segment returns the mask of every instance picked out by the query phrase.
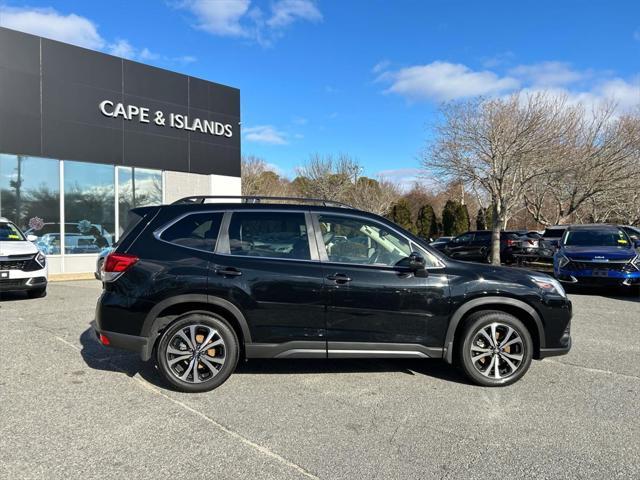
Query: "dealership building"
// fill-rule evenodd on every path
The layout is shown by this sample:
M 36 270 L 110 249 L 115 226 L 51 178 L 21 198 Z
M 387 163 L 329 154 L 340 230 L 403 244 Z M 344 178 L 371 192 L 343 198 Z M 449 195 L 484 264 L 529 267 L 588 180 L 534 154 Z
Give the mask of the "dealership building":
M 48 255 L 50 273 L 91 272 L 98 252 L 116 241 L 126 225 L 128 210 L 135 207 L 170 202 L 182 197 L 201 194 L 240 195 L 240 94 L 238 89 L 43 38 L 0 27 L 0 215 L 16 223 L 24 232 L 38 237 L 37 246 Z

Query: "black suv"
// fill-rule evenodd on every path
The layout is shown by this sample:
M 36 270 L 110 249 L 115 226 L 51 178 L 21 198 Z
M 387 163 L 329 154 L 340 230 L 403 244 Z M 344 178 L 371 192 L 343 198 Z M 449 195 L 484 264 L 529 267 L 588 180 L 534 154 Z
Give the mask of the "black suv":
M 571 345 L 570 333 L 571 305 L 561 285 L 554 278 L 521 270 L 455 261 L 430 248 L 425 242 L 380 216 L 327 202 L 296 199 L 284 204 L 265 198 L 239 197 L 235 203 L 209 203 L 219 197 L 191 197 L 175 204 L 133 209 L 131 222 L 114 251 L 105 260 L 103 270 L 104 289 L 97 305 L 95 327 L 100 343 L 139 352 L 143 360 L 154 359 L 163 377 L 177 389 L 193 392 L 206 391 L 219 386 L 230 376 L 240 358 L 440 358 L 460 365 L 472 381 L 485 386 L 508 385 L 521 378 L 528 369 L 532 359 L 567 353 Z
M 468 231 L 454 238 L 438 249 L 443 252 L 449 257 L 460 260 L 475 261 L 490 263 L 492 232 L 489 230 L 481 230 L 479 231 Z M 505 263 L 512 263 L 514 259 L 513 254 L 516 246 L 520 237 L 520 233 L 508 231 L 502 231 L 500 235 L 500 242 L 501 260 Z

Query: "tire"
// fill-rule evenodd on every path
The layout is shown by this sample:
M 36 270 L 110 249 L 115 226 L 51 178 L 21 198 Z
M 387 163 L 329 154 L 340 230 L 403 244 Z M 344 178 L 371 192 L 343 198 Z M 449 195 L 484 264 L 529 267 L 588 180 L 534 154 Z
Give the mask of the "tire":
M 192 313 L 182 317 L 166 329 L 161 337 L 156 350 L 156 363 L 162 376 L 167 383 L 177 390 L 185 392 L 206 392 L 216 388 L 226 381 L 236 368 L 239 356 L 239 346 L 237 336 L 233 330 L 223 318 L 213 314 Z M 203 348 L 206 340 L 210 348 Z M 194 339 L 196 344 L 195 351 L 193 347 Z
M 499 311 L 481 311 L 473 314 L 468 320 L 461 336 L 458 349 L 460 364 L 468 378 L 478 385 L 490 387 L 510 385 L 520 379 L 526 372 L 530 366 L 533 355 L 533 344 L 530 333 L 522 322 L 512 315 Z M 497 339 L 497 348 L 494 347 L 495 340 L 491 339 Z M 498 367 L 496 376 L 496 362 Z
M 46 287 L 42 287 L 44 288 L 33 289 L 31 290 L 27 290 L 27 296 L 31 299 L 40 298 L 45 296 L 46 294 Z

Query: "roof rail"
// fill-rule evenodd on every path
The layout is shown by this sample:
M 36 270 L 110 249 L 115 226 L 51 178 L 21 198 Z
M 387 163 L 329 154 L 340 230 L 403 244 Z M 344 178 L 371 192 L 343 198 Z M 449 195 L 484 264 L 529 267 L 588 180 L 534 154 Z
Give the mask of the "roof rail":
M 330 206 L 353 209 L 350 205 L 339 202 L 329 200 L 312 198 L 293 197 L 281 196 L 238 196 L 216 195 L 197 195 L 182 198 L 173 202 L 172 205 L 194 203 L 204 204 L 208 199 L 221 200 L 239 200 L 243 203 L 269 203 L 272 201 L 298 203 L 315 203 L 320 204 L 323 206 Z

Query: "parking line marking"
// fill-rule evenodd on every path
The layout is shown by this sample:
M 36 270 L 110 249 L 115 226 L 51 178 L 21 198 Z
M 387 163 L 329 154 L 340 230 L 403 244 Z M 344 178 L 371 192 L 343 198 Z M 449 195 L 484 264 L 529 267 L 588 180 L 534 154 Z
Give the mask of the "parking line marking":
M 618 376 L 629 378 L 636 380 L 640 380 L 640 377 L 632 375 L 606 370 L 587 367 L 567 362 L 546 359 L 545 362 L 550 363 L 571 367 L 583 370 L 594 373 L 601 373 Z
M 220 430 L 246 445 L 271 458 L 295 470 L 306 477 L 316 480 L 321 479 L 299 465 L 287 459 L 266 447 L 254 442 L 238 433 L 221 424 L 212 418 L 180 401 L 173 398 L 149 384 L 145 381 L 136 376 L 130 377 L 127 374 L 127 378 L 131 378 L 144 388 L 166 399 L 188 411 L 202 418 L 213 425 Z M 55 336 L 56 339 L 77 351 L 81 352 L 81 348 L 58 336 Z M 110 362 L 112 367 L 125 374 L 117 365 Z

